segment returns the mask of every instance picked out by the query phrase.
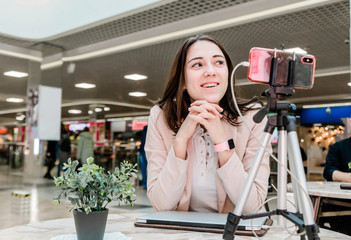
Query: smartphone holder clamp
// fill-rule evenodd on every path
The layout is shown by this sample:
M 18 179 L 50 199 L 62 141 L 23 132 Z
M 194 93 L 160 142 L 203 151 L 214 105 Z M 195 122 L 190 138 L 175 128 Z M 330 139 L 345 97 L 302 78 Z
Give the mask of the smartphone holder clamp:
M 296 129 L 295 117 L 289 115 L 289 111 L 296 111 L 296 105 L 287 103 L 279 103 L 278 100 L 284 100 L 293 94 L 294 90 L 289 86 L 278 86 L 274 85 L 277 74 L 277 60 L 276 55 L 272 59 L 270 78 L 270 88 L 265 91 L 262 95 L 267 97 L 267 105 L 257 112 L 253 118 L 256 123 L 261 122 L 268 112 L 274 113 L 268 119 L 261 142 L 246 180 L 246 182 L 234 211 L 229 213 L 227 219 L 223 235 L 223 239 L 228 240 L 232 240 L 237 229 L 240 219 L 250 219 L 267 216 L 277 215 L 278 221 L 278 225 L 284 225 L 286 219 L 294 223 L 298 228 L 298 232 L 301 233 L 300 238 L 305 240 L 305 235 L 311 240 L 315 240 L 320 239 L 318 235 L 319 230 L 318 225 L 314 222 L 312 205 L 307 192 L 306 182 Z M 263 158 L 268 144 L 275 127 L 278 127 L 278 168 L 277 172 L 278 176 L 277 209 L 266 212 L 247 215 L 242 215 L 243 210 Z M 297 212 L 295 213 L 287 211 L 286 189 L 287 181 L 287 156 L 289 156 L 289 164 L 292 174 L 299 180 L 300 184 L 292 177 L 292 183 L 296 208 Z M 292 69 L 294 58 L 289 64 L 289 77 L 291 78 Z

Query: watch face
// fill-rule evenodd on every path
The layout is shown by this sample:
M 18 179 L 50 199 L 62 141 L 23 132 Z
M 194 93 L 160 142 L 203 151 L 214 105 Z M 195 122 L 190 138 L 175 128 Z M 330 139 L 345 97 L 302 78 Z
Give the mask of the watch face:
M 229 139 L 228 142 L 229 149 L 231 149 L 235 148 L 234 142 L 233 139 Z

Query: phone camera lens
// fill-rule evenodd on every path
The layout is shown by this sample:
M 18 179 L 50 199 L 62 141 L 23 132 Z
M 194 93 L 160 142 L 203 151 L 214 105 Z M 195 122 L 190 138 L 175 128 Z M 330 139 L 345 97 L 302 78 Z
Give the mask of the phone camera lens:
M 303 62 L 308 63 L 313 63 L 313 59 L 311 58 L 303 58 Z

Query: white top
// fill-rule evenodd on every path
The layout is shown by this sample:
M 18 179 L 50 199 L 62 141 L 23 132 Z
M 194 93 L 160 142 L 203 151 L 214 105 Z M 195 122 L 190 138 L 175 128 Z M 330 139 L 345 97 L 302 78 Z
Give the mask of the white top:
M 192 158 L 196 160 L 193 163 L 192 187 L 190 203 L 189 210 L 199 212 L 218 212 L 217 198 L 216 179 L 216 172 L 215 159 L 217 156 L 213 147 L 213 143 L 208 134 L 209 133 L 204 133 L 204 129 L 199 126 L 198 127 L 192 137 L 193 145 L 195 149 L 200 149 L 199 151 L 195 151 L 192 153 L 197 155 Z

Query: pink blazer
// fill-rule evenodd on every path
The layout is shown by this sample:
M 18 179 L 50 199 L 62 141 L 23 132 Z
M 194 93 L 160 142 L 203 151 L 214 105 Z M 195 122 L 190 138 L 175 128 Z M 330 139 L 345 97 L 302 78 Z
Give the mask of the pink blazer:
M 162 109 L 158 106 L 154 106 L 151 110 L 148 122 L 148 128 L 145 147 L 146 155 L 148 162 L 147 194 L 154 208 L 159 211 L 173 210 L 182 211 L 188 211 L 190 202 L 192 183 L 192 158 L 194 149 L 192 145 L 192 141 L 188 141 L 187 150 L 187 159 L 185 160 L 175 157 L 173 146 L 173 140 L 176 134 L 169 129 L 166 123 Z M 235 205 L 238 201 L 256 152 L 259 145 L 243 123 L 238 126 L 233 126 L 226 121 L 222 119 L 226 132 L 234 139 L 235 147 L 235 151 L 226 164 L 219 168 L 217 163 L 217 172 L 216 179 L 218 206 L 218 212 L 222 213 L 226 213 L 234 210 Z M 253 213 L 261 204 L 266 198 L 268 186 L 268 180 L 270 172 L 269 163 L 269 155 L 265 154 L 251 190 L 246 204 L 243 211 L 243 214 Z M 252 119 L 257 110 L 251 110 L 244 117 L 249 126 L 260 140 L 267 120 L 266 119 L 257 125 Z

